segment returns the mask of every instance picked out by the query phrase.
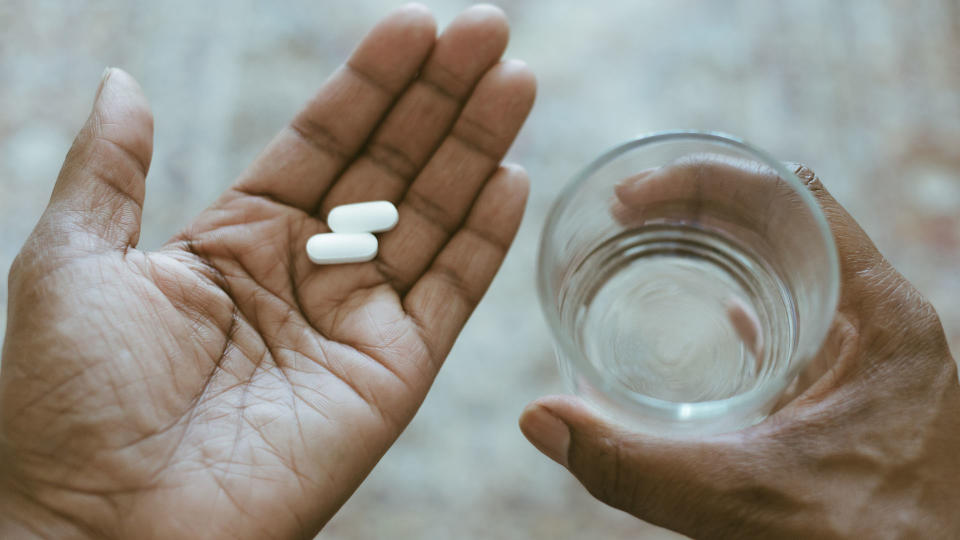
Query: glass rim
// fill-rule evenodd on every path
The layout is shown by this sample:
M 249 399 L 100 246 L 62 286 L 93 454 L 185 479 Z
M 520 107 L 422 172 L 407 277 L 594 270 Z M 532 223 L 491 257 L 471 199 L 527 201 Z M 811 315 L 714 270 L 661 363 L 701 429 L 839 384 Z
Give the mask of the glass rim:
M 693 420 L 712 417 L 714 413 L 739 409 L 771 398 L 784 389 L 808 362 L 794 366 L 787 372 L 745 392 L 724 399 L 694 402 L 673 402 L 630 391 L 610 383 L 575 344 L 571 336 L 562 331 L 557 299 L 550 292 L 548 271 L 544 262 L 550 234 L 575 192 L 599 169 L 628 152 L 647 144 L 683 140 L 697 140 L 731 146 L 753 156 L 774 170 L 801 198 L 812 215 L 828 253 L 827 304 L 831 310 L 830 319 L 817 331 L 816 339 L 821 346 L 832 324 L 839 298 L 839 257 L 834 236 L 822 208 L 806 185 L 780 161 L 758 148 L 733 135 L 717 131 L 689 130 L 666 130 L 639 135 L 612 147 L 583 167 L 563 188 L 554 200 L 541 232 L 537 261 L 537 285 L 540 304 L 558 351 L 577 367 L 576 375 L 586 377 L 587 381 L 606 398 L 635 411 L 631 416 L 648 412 L 660 419 Z

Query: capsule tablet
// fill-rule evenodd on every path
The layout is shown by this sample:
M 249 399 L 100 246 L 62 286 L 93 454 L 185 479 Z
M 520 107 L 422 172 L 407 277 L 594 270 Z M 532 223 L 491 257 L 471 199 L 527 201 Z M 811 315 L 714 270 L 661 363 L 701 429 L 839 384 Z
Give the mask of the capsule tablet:
M 389 201 L 371 201 L 337 206 L 330 211 L 327 217 L 327 225 L 335 233 L 371 233 L 388 231 L 395 227 L 398 221 L 398 212 L 395 206 Z
M 314 235 L 308 239 L 306 246 L 307 255 L 314 264 L 340 264 L 370 261 L 377 256 L 378 244 L 376 237 L 369 233 L 326 233 Z

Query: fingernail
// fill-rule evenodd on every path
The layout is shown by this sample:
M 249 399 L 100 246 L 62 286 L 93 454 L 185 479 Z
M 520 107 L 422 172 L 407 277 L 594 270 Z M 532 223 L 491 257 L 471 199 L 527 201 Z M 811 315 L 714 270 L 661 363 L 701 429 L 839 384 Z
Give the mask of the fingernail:
M 109 65 L 104 70 L 101 76 L 101 80 L 96 93 L 95 97 L 95 101 L 99 99 L 101 93 L 108 79 L 112 69 Z
M 537 407 L 525 415 L 521 428 L 524 434 L 535 447 L 551 459 L 567 468 L 567 458 L 570 442 L 570 431 L 566 424 L 542 407 Z
M 763 346 L 763 337 L 759 318 L 754 309 L 742 299 L 736 296 L 732 296 L 726 300 L 727 316 L 741 341 L 755 357 L 759 365 Z
M 621 180 L 614 186 L 614 190 L 618 198 L 622 200 L 630 197 L 631 193 L 642 181 L 653 173 L 657 169 L 653 168 L 649 168 L 641 171 L 633 175 Z

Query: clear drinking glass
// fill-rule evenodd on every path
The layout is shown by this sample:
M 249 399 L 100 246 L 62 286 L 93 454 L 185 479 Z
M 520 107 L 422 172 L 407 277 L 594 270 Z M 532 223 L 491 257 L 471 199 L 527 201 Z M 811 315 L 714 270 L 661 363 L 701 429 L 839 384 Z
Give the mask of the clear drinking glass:
M 762 420 L 821 346 L 832 321 L 837 304 L 839 267 L 834 241 L 825 218 L 811 193 L 784 165 L 732 136 L 716 133 L 675 130 L 638 138 L 612 149 L 591 163 L 565 188 L 551 210 L 541 237 L 537 276 L 541 303 L 553 334 L 560 368 L 573 391 L 639 430 L 670 436 L 699 435 L 736 430 Z

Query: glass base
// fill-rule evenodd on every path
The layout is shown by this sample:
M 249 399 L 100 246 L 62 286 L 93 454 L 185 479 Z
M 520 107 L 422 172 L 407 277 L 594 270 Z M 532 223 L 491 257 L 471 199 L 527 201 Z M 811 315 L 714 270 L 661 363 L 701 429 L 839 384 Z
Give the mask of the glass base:
M 748 251 L 717 234 L 687 225 L 657 224 L 625 231 L 593 249 L 570 276 L 561 292 L 561 319 L 583 354 L 600 375 L 601 388 L 592 389 L 625 401 L 655 401 L 681 419 L 685 405 L 725 400 L 750 393 L 768 384 L 781 384 L 788 372 L 796 331 L 796 316 L 788 289 L 775 272 Z M 747 422 L 757 421 L 756 414 L 751 414 Z

